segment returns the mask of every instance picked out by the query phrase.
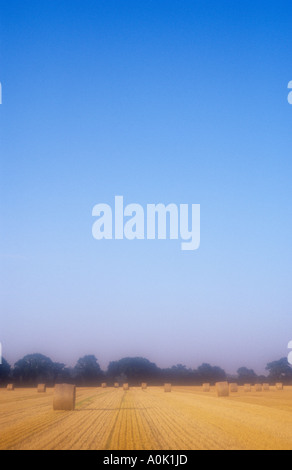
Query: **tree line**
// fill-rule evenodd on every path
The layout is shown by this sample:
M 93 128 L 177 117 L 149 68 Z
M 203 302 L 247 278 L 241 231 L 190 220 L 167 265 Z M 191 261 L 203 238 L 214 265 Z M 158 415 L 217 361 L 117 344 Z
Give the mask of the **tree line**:
M 59 383 L 73 383 L 79 386 L 99 386 L 103 381 L 111 385 L 115 383 L 122 384 L 126 382 L 133 386 L 137 386 L 146 381 L 150 385 L 160 385 L 168 381 L 174 385 L 200 385 L 205 382 L 213 384 L 219 381 L 235 381 L 239 384 L 251 383 L 251 384 L 268 382 L 272 384 L 280 381 L 286 384 L 292 384 L 292 369 L 286 357 L 266 365 L 267 375 L 258 376 L 253 370 L 245 367 L 239 368 L 236 376 L 230 376 L 220 367 L 204 363 L 196 369 L 192 369 L 180 364 L 167 368 L 160 368 L 154 363 L 145 358 L 137 357 L 129 357 L 110 362 L 106 371 L 102 370 L 95 355 L 87 355 L 79 359 L 74 367 L 66 367 L 64 363 L 53 362 L 50 358 L 40 354 L 31 354 L 24 357 L 15 363 L 14 368 L 3 358 L 0 367 L 0 386 L 5 386 L 10 382 L 23 387 L 30 387 L 35 386 L 39 383 L 46 383 L 48 387 Z

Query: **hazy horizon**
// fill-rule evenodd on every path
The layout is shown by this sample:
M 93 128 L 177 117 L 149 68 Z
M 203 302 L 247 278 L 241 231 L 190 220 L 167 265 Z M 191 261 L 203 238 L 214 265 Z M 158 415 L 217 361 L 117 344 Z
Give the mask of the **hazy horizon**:
M 0 50 L 2 97 L 0 108 L 0 226 L 0 340 L 5 358 L 11 363 L 29 353 L 40 352 L 58 361 L 74 365 L 79 357 L 94 353 L 103 368 L 111 361 L 127 356 L 143 356 L 162 367 L 181 363 L 194 368 L 205 362 L 222 367 L 231 374 L 243 365 L 263 374 L 266 363 L 288 356 L 287 344 L 292 340 L 292 212 L 291 208 L 292 192 L 292 106 L 288 104 L 288 84 L 292 79 L 290 56 L 292 3 L 284 0 L 263 3 L 259 1 L 151 1 L 80 0 L 42 1 L 0 0 Z M 201 204 L 201 245 L 197 251 L 182 252 L 178 240 L 95 240 L 92 235 L 92 208 L 99 203 L 113 205 L 116 195 L 124 195 L 125 204 Z
M 137 354 L 138 355 L 127 355 L 106 360 L 102 360 L 92 352 L 85 352 L 81 354 L 76 356 L 76 359 L 73 359 L 68 356 L 66 361 L 59 357 L 54 354 L 46 354 L 39 351 L 32 351 L 34 352 L 25 353 L 18 357 L 10 361 L 5 356 L 5 359 L 9 362 L 11 366 L 14 366 L 17 361 L 27 355 L 36 354 L 42 354 L 50 358 L 55 362 L 64 363 L 66 367 L 70 368 L 74 367 L 79 359 L 87 355 L 93 355 L 97 358 L 98 362 L 102 369 L 102 370 L 106 370 L 110 362 L 114 361 L 118 361 L 126 357 L 143 357 L 149 360 L 154 363 L 160 368 L 167 368 L 181 364 L 185 366 L 189 369 L 196 369 L 204 363 L 211 363 L 208 361 L 202 360 L 201 362 L 195 361 L 191 362 L 187 364 L 183 362 L 175 361 L 171 363 L 167 362 L 167 360 L 160 362 L 156 361 L 154 357 L 150 359 L 149 357 Z M 251 363 L 247 364 L 243 362 L 236 366 L 236 361 L 234 361 L 234 365 L 232 370 L 227 369 L 228 365 L 228 362 L 226 362 L 227 366 L 225 367 L 221 364 L 213 361 L 210 365 L 214 366 L 218 366 L 223 369 L 224 369 L 226 373 L 231 375 L 236 374 L 238 369 L 241 367 L 247 367 L 248 369 L 252 369 L 259 375 L 263 374 L 266 375 L 269 373 L 264 369 L 268 363 L 276 361 L 286 356 L 286 350 L 281 357 L 281 355 L 276 356 L 278 357 L 271 358 L 261 365 L 260 363 L 256 369 Z

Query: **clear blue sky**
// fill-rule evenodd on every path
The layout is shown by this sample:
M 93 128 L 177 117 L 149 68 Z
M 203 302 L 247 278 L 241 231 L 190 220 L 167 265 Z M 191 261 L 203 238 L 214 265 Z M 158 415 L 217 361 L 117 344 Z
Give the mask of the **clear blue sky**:
M 3 89 L 3 103 L 0 107 L 1 151 L 0 199 L 0 303 L 1 307 L 0 336 L 4 356 L 12 363 L 27 353 L 40 352 L 72 366 L 82 354 L 96 354 L 102 366 L 125 355 L 144 356 L 164 367 L 179 363 L 195 368 L 204 361 L 219 365 L 231 372 L 244 365 L 263 371 L 267 362 L 288 355 L 287 344 L 292 338 L 292 206 L 292 108 L 287 101 L 287 85 L 292 79 L 291 46 L 292 1 L 130 0 L 11 0 L 0 3 L 0 79 Z M 102 202 L 113 204 L 114 195 L 123 195 L 126 203 L 201 203 L 201 248 L 194 252 L 182 252 L 177 241 L 95 241 L 91 234 L 93 205 Z

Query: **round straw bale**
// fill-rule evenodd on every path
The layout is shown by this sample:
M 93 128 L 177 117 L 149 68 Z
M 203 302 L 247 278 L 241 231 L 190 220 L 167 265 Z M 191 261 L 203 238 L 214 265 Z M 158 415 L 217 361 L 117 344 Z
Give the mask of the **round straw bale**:
M 76 389 L 75 385 L 65 384 L 60 384 L 55 386 L 53 404 L 53 409 L 56 410 L 72 411 L 75 409 L 76 393 Z
M 249 384 L 245 384 L 244 386 L 244 390 L 246 393 L 250 393 L 252 390 L 251 385 Z
M 281 391 L 284 389 L 283 384 L 284 383 L 277 383 L 276 386 L 276 390 Z
M 15 389 L 14 384 L 8 384 L 7 387 L 7 391 L 14 391 Z
M 164 392 L 168 393 L 172 391 L 172 385 L 168 383 L 167 382 L 164 386 Z
M 263 385 L 263 391 L 269 391 L 270 389 L 269 384 L 265 383 Z
M 103 388 L 107 388 L 107 383 L 102 383 L 101 386 Z
M 208 383 L 204 383 L 203 386 L 203 392 L 210 392 L 210 384 Z
M 39 384 L 37 388 L 37 392 L 40 393 L 46 393 L 46 385 L 44 384 Z
M 117 382 L 115 383 L 114 384 L 114 388 L 119 388 L 119 383 Z
M 123 384 L 123 389 L 124 391 L 128 391 L 129 389 L 129 385 L 130 384 L 127 383 Z
M 238 384 L 234 383 L 231 383 L 229 386 L 230 393 L 237 393 L 238 391 Z
M 142 383 L 141 386 L 142 390 L 146 390 L 147 388 L 147 383 Z
M 262 392 L 262 388 L 263 388 L 261 384 L 256 384 L 255 387 L 255 391 L 258 392 Z
M 216 383 L 217 396 L 220 397 L 228 397 L 229 395 L 229 387 L 228 382 L 220 382 Z

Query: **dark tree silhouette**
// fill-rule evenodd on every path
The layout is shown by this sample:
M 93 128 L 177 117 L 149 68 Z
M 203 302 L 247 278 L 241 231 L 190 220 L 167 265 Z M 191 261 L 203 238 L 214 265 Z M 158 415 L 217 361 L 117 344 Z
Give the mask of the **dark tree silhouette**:
M 239 384 L 255 384 L 258 378 L 257 374 L 251 369 L 249 369 L 245 367 L 240 367 L 237 372 L 238 376 L 238 380 Z
M 96 385 L 100 380 L 103 376 L 103 372 L 101 370 L 99 363 L 94 355 L 87 355 L 79 359 L 75 367 L 74 371 L 78 385 L 79 384 L 91 386 L 89 385 Z
M 137 385 L 143 381 L 156 381 L 159 374 L 159 369 L 155 364 L 144 358 L 139 357 L 133 358 L 129 358 L 124 358 L 118 361 L 114 361 L 109 363 L 107 374 L 110 380 L 114 380 L 119 378 L 121 376 L 126 377 L 128 382 L 133 385 Z
M 281 382 L 288 383 L 292 382 L 292 368 L 289 363 L 287 358 L 282 358 L 282 359 L 272 362 L 267 365 L 266 370 L 269 371 L 269 378 L 271 382 Z
M 203 363 L 198 369 L 198 377 L 200 378 L 201 382 L 212 383 L 213 383 L 226 380 L 226 373 L 224 370 L 217 366 L 214 367 L 209 364 Z
M 224 370 L 217 366 L 214 367 L 209 364 L 202 364 L 198 369 L 198 374 L 202 382 L 211 382 L 209 383 L 219 382 L 223 380 L 226 380 L 226 373 Z
M 11 366 L 8 363 L 3 357 L 2 360 L 2 364 L 0 364 L 0 384 L 2 385 L 6 385 L 10 375 L 11 370 Z
M 65 365 L 63 364 L 55 363 L 49 358 L 41 354 L 32 354 L 26 356 L 22 359 L 17 362 L 14 367 L 13 376 L 20 384 L 24 385 L 36 385 L 40 382 L 47 383 L 47 384 L 56 382 L 61 375 L 65 370 Z
M 219 367 L 215 367 L 205 363 L 196 370 L 187 368 L 185 365 L 179 364 L 163 370 L 147 359 L 142 357 L 127 357 L 117 361 L 110 362 L 106 373 L 102 371 L 95 356 L 89 355 L 80 358 L 74 368 L 65 368 L 64 364 L 54 362 L 49 358 L 41 354 L 34 354 L 26 356 L 15 364 L 13 370 L 5 359 L 0 367 L 0 384 L 7 384 L 8 380 L 12 380 L 24 386 L 34 386 L 38 383 L 45 383 L 49 386 L 61 382 L 75 383 L 82 386 L 96 386 L 102 381 L 107 381 L 110 385 L 114 382 L 124 383 L 128 382 L 132 385 L 139 385 L 144 381 L 151 385 L 160 385 L 166 382 L 179 385 L 200 385 L 205 382 L 213 384 L 219 381 L 227 380 L 226 372 Z M 270 381 L 271 383 L 280 382 L 287 384 L 292 383 L 292 369 L 286 357 L 267 365 L 266 369 L 269 373 L 269 377 L 259 376 L 251 369 L 242 366 L 237 372 L 239 377 L 228 377 L 241 384 Z

